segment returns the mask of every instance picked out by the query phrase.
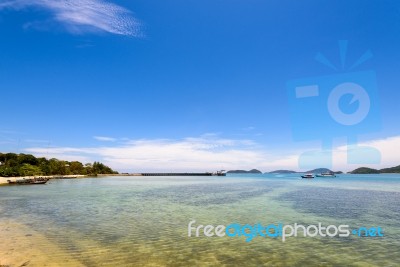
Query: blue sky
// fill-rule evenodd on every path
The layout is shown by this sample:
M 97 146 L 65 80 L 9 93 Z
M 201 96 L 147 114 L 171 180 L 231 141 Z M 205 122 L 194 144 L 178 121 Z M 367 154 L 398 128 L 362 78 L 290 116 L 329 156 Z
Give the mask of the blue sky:
M 398 117 L 400 113 L 398 63 L 400 59 L 400 4 L 395 1 L 325 1 L 215 1 L 100 1 L 5 0 L 0 2 L 0 86 L 1 98 L 0 150 L 27 153 L 43 156 L 86 161 L 100 160 L 121 171 L 166 170 L 204 170 L 240 168 L 259 168 L 265 171 L 282 168 L 299 170 L 298 157 L 302 152 L 321 148 L 321 140 L 333 139 L 332 149 L 334 153 L 333 168 L 348 170 L 359 166 L 345 161 L 346 136 L 357 136 L 359 143 L 375 146 L 381 153 L 381 161 L 373 167 L 399 165 L 392 150 L 400 145 Z M 294 141 L 295 132 L 291 106 L 286 85 L 291 80 L 339 74 L 349 70 L 333 70 L 316 61 L 314 57 L 319 51 L 336 66 L 340 65 L 338 40 L 348 40 L 346 60 L 348 67 L 369 49 L 374 56 L 353 71 L 374 70 L 376 75 L 378 93 L 370 101 L 379 103 L 380 127 L 365 122 L 361 134 L 350 127 L 344 132 L 333 130 L 327 135 L 323 132 L 313 140 Z M 318 109 L 310 113 L 314 124 L 319 124 L 330 119 Z M 355 107 L 343 100 L 341 105 L 351 113 Z M 304 127 L 315 127 L 305 118 Z M 317 105 L 327 101 L 321 98 L 315 100 Z

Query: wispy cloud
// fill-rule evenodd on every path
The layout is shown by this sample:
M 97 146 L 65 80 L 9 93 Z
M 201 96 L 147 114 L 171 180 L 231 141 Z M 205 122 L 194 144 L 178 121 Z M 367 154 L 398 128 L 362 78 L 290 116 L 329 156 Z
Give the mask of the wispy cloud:
M 82 33 L 90 31 L 101 31 L 115 34 L 133 36 L 141 36 L 140 25 L 139 21 L 133 17 L 131 12 L 125 8 L 110 2 L 101 0 L 7 0 L 0 3 L 0 10 L 7 8 L 9 9 L 20 10 L 30 8 L 39 8 L 49 11 L 52 15 L 51 20 L 59 22 L 69 31 L 73 33 Z M 26 24 L 29 26 L 37 25 L 37 21 Z
M 116 138 L 101 136 L 94 136 L 93 138 L 99 141 L 114 142 L 118 140 Z

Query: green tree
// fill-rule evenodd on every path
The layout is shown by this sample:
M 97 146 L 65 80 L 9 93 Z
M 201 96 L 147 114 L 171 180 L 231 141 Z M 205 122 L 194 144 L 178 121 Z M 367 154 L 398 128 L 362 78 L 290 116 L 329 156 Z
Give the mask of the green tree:
M 69 163 L 69 168 L 71 173 L 77 175 L 77 174 L 81 174 L 86 171 L 85 170 L 85 169 L 82 163 L 77 161 L 73 161 Z
M 2 153 L 0 153 L 0 162 L 1 162 L 0 166 L 4 164 L 5 164 L 6 159 L 6 155 Z
M 39 168 L 41 167 L 31 165 L 27 163 L 24 163 L 19 169 L 19 175 L 24 176 L 30 176 L 41 175 L 43 174 L 41 169 Z
M 37 165 L 38 163 L 38 159 L 32 155 L 28 154 L 19 154 L 17 158 L 19 164 L 24 164 Z
M 50 172 L 51 175 L 66 175 L 67 173 L 66 165 L 65 161 L 61 161 L 57 159 L 53 158 L 49 160 L 49 164 Z
M 49 162 L 46 158 L 42 157 L 43 158 L 38 158 L 38 165 L 42 171 L 43 174 L 46 175 L 50 175 L 51 173 L 50 169 Z
M 106 174 L 117 173 L 107 166 L 99 162 L 89 163 L 84 165 L 80 162 L 76 161 L 69 162 L 60 160 L 53 158 L 49 160 L 43 157 L 39 158 L 29 154 L 0 153 L 0 176 L 6 177 L 38 175 L 59 175 L 76 174 L 74 175 L 83 174 Z
M 92 168 L 92 174 L 111 174 L 115 172 L 110 168 L 99 162 L 94 162 Z

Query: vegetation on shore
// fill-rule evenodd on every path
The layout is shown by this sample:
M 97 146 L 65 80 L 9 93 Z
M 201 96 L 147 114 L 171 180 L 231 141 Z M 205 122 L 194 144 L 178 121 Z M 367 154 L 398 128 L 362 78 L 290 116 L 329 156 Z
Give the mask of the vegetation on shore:
M 66 161 L 53 158 L 51 159 L 47 159 L 43 157 L 37 158 L 35 156 L 28 154 L 0 153 L 0 176 L 5 177 L 27 176 L 54 175 L 86 175 L 109 174 L 116 174 L 118 173 L 102 163 L 98 162 L 84 164 L 78 161 Z
M 388 168 L 380 169 L 376 169 L 365 167 L 358 168 L 348 173 L 355 174 L 371 174 L 388 173 L 400 173 L 400 164 L 399 166 Z
M 379 170 L 371 168 L 365 167 L 362 167 L 358 168 L 348 173 L 355 174 L 379 174 Z

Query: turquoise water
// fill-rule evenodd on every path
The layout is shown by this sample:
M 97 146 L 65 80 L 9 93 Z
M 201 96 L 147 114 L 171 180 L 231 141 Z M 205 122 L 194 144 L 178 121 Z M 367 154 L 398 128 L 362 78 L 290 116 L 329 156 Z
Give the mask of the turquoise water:
M 71 258 L 85 266 L 397 266 L 400 261 L 400 175 L 344 175 L 334 178 L 301 179 L 296 175 L 233 175 L 225 177 L 117 177 L 53 180 L 43 186 L 0 186 L 0 222 L 11 221 L 20 223 L 43 235 L 48 243 L 40 239 L 36 244 L 51 252 L 53 246 L 57 247 L 57 259 L 61 262 L 60 267 L 69 265 L 62 259 Z M 188 237 L 188 222 L 196 220 L 195 224 L 226 225 L 231 223 L 248 224 L 289 224 L 300 223 L 307 226 L 313 224 L 334 225 L 347 224 L 351 228 L 380 226 L 384 232 L 384 237 L 290 237 L 284 242 L 280 239 L 257 237 L 247 243 L 244 237 Z

